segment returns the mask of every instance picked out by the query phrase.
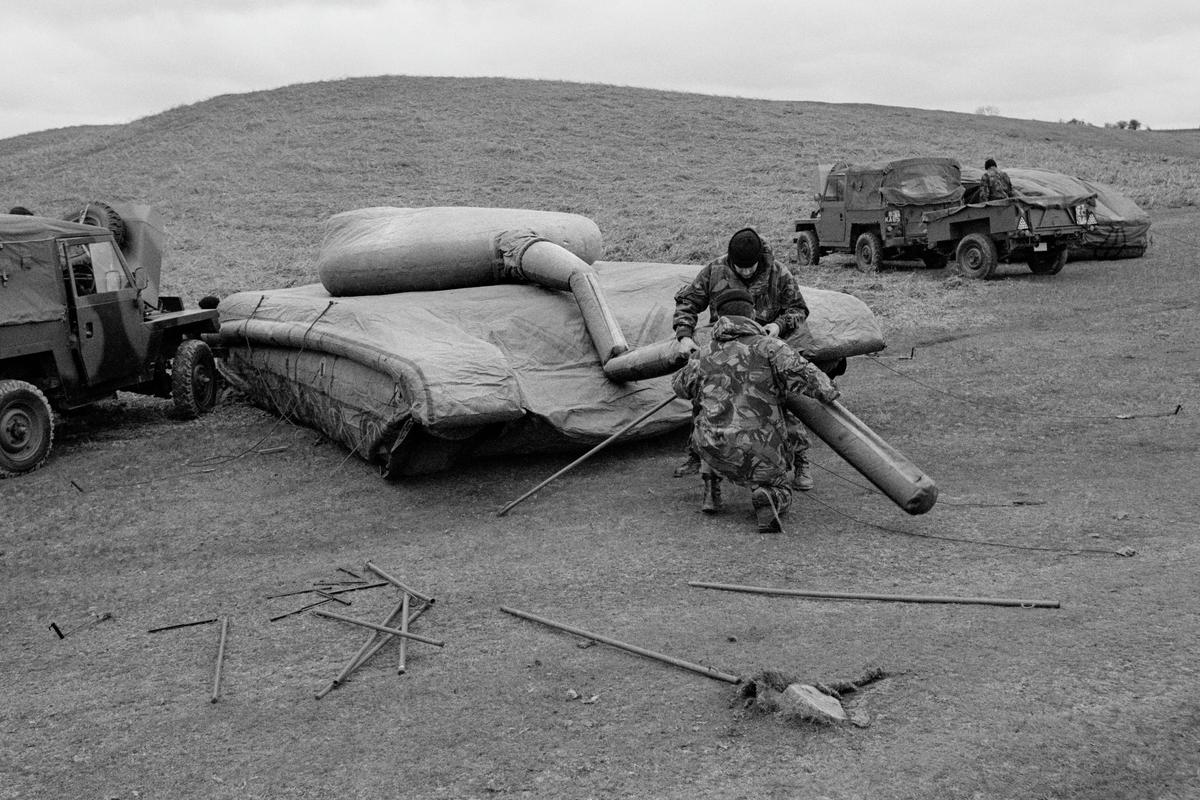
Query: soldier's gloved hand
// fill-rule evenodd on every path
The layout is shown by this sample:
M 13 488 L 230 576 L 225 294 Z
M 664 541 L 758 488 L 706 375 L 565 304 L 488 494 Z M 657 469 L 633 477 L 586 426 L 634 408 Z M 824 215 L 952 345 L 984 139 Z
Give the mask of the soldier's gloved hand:
M 823 386 L 818 396 L 818 398 L 822 403 L 829 404 L 840 398 L 840 391 L 831 382 L 827 386 Z
M 693 353 L 699 349 L 699 347 L 692 337 L 686 336 L 678 340 L 679 353 L 684 357 L 688 357 Z
M 765 325 L 764 330 L 768 336 L 777 337 L 781 334 L 781 326 L 773 322 Z

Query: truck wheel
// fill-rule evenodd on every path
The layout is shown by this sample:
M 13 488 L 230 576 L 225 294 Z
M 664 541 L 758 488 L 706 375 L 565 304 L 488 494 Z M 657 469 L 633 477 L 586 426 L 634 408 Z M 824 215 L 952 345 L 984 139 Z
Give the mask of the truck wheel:
M 36 386 L 20 380 L 2 380 L 0 384 L 0 478 L 9 477 L 34 470 L 43 464 L 50 452 L 53 441 L 53 417 L 50 405 L 46 397 Z
M 972 278 L 985 279 L 991 276 L 996 268 L 998 257 L 996 245 L 990 237 L 977 233 L 972 233 L 964 237 L 960 242 L 956 251 L 956 257 L 959 271 L 962 275 Z
M 817 265 L 820 259 L 817 235 L 811 231 L 806 230 L 799 232 L 797 239 L 797 263 L 801 266 Z
M 1036 252 L 1029 257 L 1028 264 L 1032 272 L 1039 275 L 1054 275 L 1059 273 L 1067 263 L 1068 257 L 1068 250 L 1065 246 L 1042 253 Z
M 948 258 L 944 253 L 934 250 L 925 250 L 921 255 L 921 259 L 925 267 L 932 270 L 943 269 L 948 265 Z
M 866 231 L 857 238 L 855 246 L 855 258 L 857 268 L 863 272 L 876 272 L 882 264 L 883 242 L 879 234 L 873 231 Z
M 126 241 L 127 229 L 124 219 L 110 206 L 100 201 L 89 201 L 85 207 L 72 215 L 67 215 L 66 219 L 108 229 L 112 234 L 118 248 L 124 247 Z
M 195 339 L 188 339 L 181 342 L 172 361 L 171 378 L 173 402 L 180 415 L 188 419 L 194 418 L 212 409 L 216 403 L 218 384 L 214 358 L 210 349 L 205 342 Z

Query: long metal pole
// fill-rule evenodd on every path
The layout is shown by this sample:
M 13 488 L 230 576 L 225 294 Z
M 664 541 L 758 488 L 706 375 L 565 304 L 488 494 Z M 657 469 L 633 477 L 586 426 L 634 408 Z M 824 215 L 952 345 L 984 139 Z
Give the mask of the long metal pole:
M 384 634 L 378 640 L 372 648 L 362 658 L 356 668 L 369 660 L 394 637 Z M 409 614 L 408 623 L 410 625 L 426 611 L 431 608 L 431 604 L 425 603 Z M 401 638 L 401 642 L 405 641 Z
M 359 649 L 344 666 L 337 676 L 330 681 L 326 686 L 316 693 L 315 697 L 319 700 L 334 688 L 342 683 L 362 662 L 364 654 L 369 650 L 376 640 L 379 633 L 372 631 Z M 404 603 L 398 603 L 394 609 L 386 616 L 382 622 L 385 626 L 390 624 L 392 620 L 402 609 Z
M 407 633 L 409 629 L 409 610 L 410 596 L 407 592 L 403 594 L 400 630 Z M 406 672 L 406 640 L 401 638 L 398 644 L 399 654 L 397 664 L 397 673 L 401 675 Z
M 319 610 L 312 612 L 316 615 L 346 622 L 396 636 L 413 640 L 439 647 L 444 647 L 445 642 L 409 632 L 402 631 L 397 629 L 360 620 L 331 612 Z
M 516 499 L 508 503 L 497 512 L 495 516 L 503 516 L 514 507 L 544 487 L 606 447 L 622 435 L 643 422 L 678 398 L 671 396 L 632 422 L 623 427 L 596 446 Z
M 1060 602 L 1053 600 L 1037 600 L 998 598 L 904 595 L 895 595 L 785 589 L 693 581 L 689 581 L 688 585 L 694 587 L 748 593 L 830 599 L 868 600 L 919 603 L 975 604 L 1032 608 L 1060 608 Z
M 222 617 L 219 637 L 218 652 L 214 673 L 213 686 L 210 702 L 214 703 L 218 702 L 220 694 L 221 684 L 221 676 L 228 630 L 228 617 Z
M 512 615 L 565 631 L 640 655 L 691 671 L 717 680 L 736 684 L 742 680 L 737 676 L 721 672 L 715 669 L 650 650 L 565 624 L 552 621 L 534 614 L 502 606 L 501 610 Z
M 418 599 L 431 604 L 435 602 L 433 598 L 420 592 L 418 592 L 408 587 L 376 565 L 371 561 L 368 560 L 365 564 L 366 568 L 373 572 L 402 591 Z

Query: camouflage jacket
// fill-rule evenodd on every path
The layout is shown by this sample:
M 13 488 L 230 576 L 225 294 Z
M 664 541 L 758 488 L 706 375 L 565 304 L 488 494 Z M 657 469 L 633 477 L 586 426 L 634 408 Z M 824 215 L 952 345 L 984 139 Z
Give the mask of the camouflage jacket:
M 979 196 L 981 202 L 992 200 L 1010 198 L 1015 195 L 1011 181 L 1006 173 L 1001 170 L 997 169 L 995 171 L 985 170 L 980 179 Z
M 718 319 L 710 343 L 696 352 L 672 380 L 676 396 L 691 400 L 696 411 L 691 442 L 703 459 L 725 477 L 741 485 L 786 485 L 792 465 L 793 449 L 789 442 L 784 402 L 789 394 L 806 394 L 826 402 L 836 399 L 837 391 L 825 374 L 779 339 L 765 335 L 759 324 L 744 317 L 731 316 Z
M 691 283 L 681 289 L 675 296 L 675 308 L 673 325 L 677 339 L 694 336 L 699 313 L 709 306 L 715 296 L 726 289 L 732 288 L 748 291 L 754 299 L 756 309 L 755 320 L 763 325 L 773 322 L 780 326 L 779 338 L 786 338 L 807 318 L 809 310 L 802 295 L 799 284 L 791 272 L 777 263 L 768 250 L 763 257 L 764 263 L 755 277 L 748 283 L 744 282 L 728 264 L 728 256 L 724 255 L 714 260 L 700 270 Z

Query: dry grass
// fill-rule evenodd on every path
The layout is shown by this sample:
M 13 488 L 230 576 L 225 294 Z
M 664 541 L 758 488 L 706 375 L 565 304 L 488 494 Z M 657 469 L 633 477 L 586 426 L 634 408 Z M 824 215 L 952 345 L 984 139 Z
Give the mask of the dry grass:
M 493 511 L 563 466 L 559 456 L 498 459 L 393 486 L 323 437 L 241 405 L 180 424 L 154 399 L 107 403 L 65 420 L 54 456 L 42 471 L 0 484 L 1 668 L 10 688 L 0 707 L 0 798 L 723 797 L 1070 799 L 1196 797 L 1200 710 L 1196 700 L 1195 506 L 1197 347 L 1194 210 L 1164 210 L 1159 204 L 1196 202 L 1194 138 L 898 109 L 747 101 L 563 84 L 390 78 L 326 83 L 209 101 L 118 127 L 55 131 L 0 142 L 11 202 L 63 210 L 86 198 L 148 200 L 164 214 L 173 244 L 165 277 L 186 296 L 310 280 L 321 218 L 364 205 L 501 204 L 578 211 L 599 221 L 613 259 L 697 262 L 720 248 L 731 229 L 751 222 L 781 245 L 809 191 L 813 162 L 943 151 L 975 163 L 990 154 L 1007 163 L 1062 168 L 1115 183 L 1155 208 L 1156 246 L 1141 260 L 1069 265 L 1061 275 L 958 284 L 939 272 L 898 267 L 866 276 L 834 258 L 805 273 L 806 284 L 855 292 L 877 311 L 902 362 L 861 359 L 840 382 L 848 406 L 936 478 L 942 495 L 933 513 L 906 518 L 818 443 L 818 489 L 797 498 L 786 536 L 756 536 L 747 499 L 731 494 L 728 514 L 698 513 L 699 484 L 670 478 L 681 437 L 610 449 L 503 519 Z M 369 557 L 439 600 L 417 629 L 447 641 L 445 650 L 412 647 L 404 678 L 387 652 L 322 701 L 312 699 L 361 642 L 360 632 L 306 614 L 269 622 L 299 604 L 265 595 L 309 586 Z M 772 668 L 827 682 L 859 675 L 868 664 L 896 673 L 863 693 L 868 730 L 795 728 L 729 706 L 731 687 L 509 618 L 504 603 L 742 675 Z M 690 590 L 688 580 L 892 593 L 1059 598 L 1059 610 L 796 601 Z M 149 627 L 218 615 L 234 620 L 221 703 L 207 701 L 216 642 L 213 625 L 148 635 Z M 60 642 L 46 626 L 83 621 L 89 607 L 117 618 Z M 394 596 L 357 599 L 353 615 L 375 620 Z M 1187 407 L 1179 417 L 1112 417 L 1174 408 Z
M 10 200 L 49 213 L 65 212 L 87 199 L 144 200 L 162 212 L 170 240 L 165 288 L 189 297 L 314 281 L 320 222 L 332 213 L 365 206 L 470 205 L 548 209 L 581 213 L 595 219 L 606 237 L 606 259 L 700 263 L 722 247 L 730 230 L 754 224 L 778 249 L 788 247 L 793 220 L 809 213 L 816 163 L 840 159 L 864 160 L 941 153 L 975 164 L 990 155 L 1009 165 L 1050 168 L 1110 183 L 1150 208 L 1196 204 L 1200 194 L 1194 163 L 1200 152 L 1200 134 L 1137 132 L 878 106 L 745 100 L 592 85 L 504 80 L 380 77 L 299 85 L 269 92 L 219 97 L 119 126 L 63 129 L 0 141 L 0 163 Z

